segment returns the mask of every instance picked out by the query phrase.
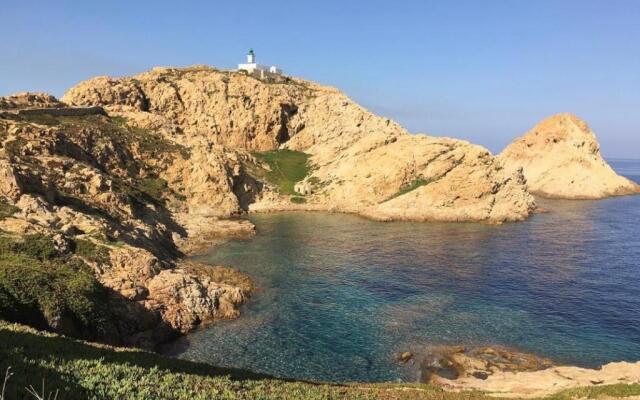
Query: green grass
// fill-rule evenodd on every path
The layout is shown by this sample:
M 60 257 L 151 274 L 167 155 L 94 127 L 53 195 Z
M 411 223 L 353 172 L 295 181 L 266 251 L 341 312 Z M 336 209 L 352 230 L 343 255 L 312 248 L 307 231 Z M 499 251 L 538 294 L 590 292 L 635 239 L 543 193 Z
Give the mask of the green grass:
M 584 398 L 593 399 L 603 397 L 616 397 L 621 398 L 640 395 L 640 384 L 611 384 L 613 385 L 608 385 L 585 387 L 565 390 L 550 396 L 546 399 L 561 400 L 586 399 Z
M 146 194 L 152 198 L 156 201 L 161 202 L 164 194 L 168 189 L 168 184 L 166 180 L 159 178 L 146 178 L 138 180 L 137 188 L 141 191 Z
M 80 256 L 90 261 L 92 261 L 100 265 L 109 265 L 110 261 L 109 250 L 103 246 L 96 245 L 95 243 L 89 240 L 81 239 L 75 239 L 75 253 Z
M 291 202 L 297 204 L 302 204 L 306 203 L 306 199 L 304 197 L 298 196 L 292 196 L 290 199 Z
M 267 164 L 271 170 L 261 172 L 259 178 L 264 178 L 270 183 L 277 187 L 281 194 L 297 195 L 294 189 L 295 183 L 301 181 L 309 174 L 310 168 L 308 155 L 302 152 L 284 149 L 286 150 L 278 150 L 263 152 L 257 152 L 253 153 L 254 157 L 260 162 Z
M 418 178 L 413 181 L 409 184 L 403 187 L 397 192 L 384 201 L 388 201 L 408 193 L 422 186 L 427 185 L 433 181 L 429 179 Z
M 95 338 L 108 339 L 113 330 L 106 307 L 108 292 L 96 279 L 93 270 L 79 259 L 71 254 L 59 254 L 50 238 L 42 235 L 31 235 L 20 238 L 0 235 L 0 317 L 29 324 L 43 328 L 49 328 L 56 324 L 61 324 L 61 329 L 85 338 Z
M 25 327 L 0 321 L 0 342 L 4 344 L 0 349 L 0 371 L 4 372 L 9 365 L 13 374 L 7 386 L 7 397 L 11 399 L 30 399 L 24 388 L 33 385 L 39 388 L 44 379 L 46 392 L 60 391 L 59 398 L 67 400 L 80 399 L 195 399 L 408 399 L 442 398 L 447 399 L 467 399 L 482 398 L 479 394 L 456 395 L 443 392 L 439 389 L 423 385 L 408 385 L 406 389 L 393 385 L 334 385 L 282 380 L 241 370 L 218 368 L 208 365 L 166 358 L 152 353 L 128 349 L 117 349 L 105 346 L 98 346 L 50 334 L 44 334 Z
M 0 371 L 3 375 L 9 366 L 13 374 L 8 381 L 6 399 L 33 399 L 24 389 L 31 385 L 39 389 L 44 381 L 45 393 L 59 391 L 58 398 L 67 400 L 82 399 L 152 399 L 156 400 L 173 399 L 205 400 L 212 399 L 311 399 L 374 399 L 389 400 L 432 399 L 451 400 L 494 399 L 477 392 L 449 393 L 437 387 L 423 384 L 331 384 L 284 380 L 243 370 L 220 368 L 209 365 L 168 358 L 144 351 L 97 345 L 37 331 L 21 325 L 0 321 Z M 604 395 L 618 397 L 640 394 L 640 384 L 628 385 L 614 385 L 566 390 L 550 397 L 554 399 L 593 398 Z
M 18 208 L 11 204 L 4 198 L 0 197 L 0 220 L 4 219 L 11 216 L 15 213 L 19 211 L 19 208 Z
M 119 116 L 111 116 L 109 117 L 111 121 L 112 122 L 123 127 L 125 127 L 127 123 L 127 119 L 125 117 Z

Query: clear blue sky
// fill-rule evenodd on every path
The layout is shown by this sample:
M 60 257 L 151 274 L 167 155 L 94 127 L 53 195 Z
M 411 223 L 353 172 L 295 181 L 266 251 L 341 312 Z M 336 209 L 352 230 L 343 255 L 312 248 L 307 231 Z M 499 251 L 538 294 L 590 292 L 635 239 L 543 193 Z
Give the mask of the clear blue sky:
M 395 119 L 412 131 L 463 138 L 484 145 L 495 153 L 546 115 L 567 111 L 575 113 L 588 121 L 597 134 L 606 157 L 640 158 L 640 0 L 609 0 L 393 1 L 389 0 L 259 1 L 55 1 L 3 0 L 0 9 L 2 40 L 0 44 L 0 95 L 20 91 L 46 91 L 59 96 L 78 81 L 98 75 L 122 76 L 137 73 L 157 65 L 184 66 L 199 63 L 230 69 L 242 60 L 249 47 L 255 48 L 259 61 L 280 66 L 289 74 L 336 86 L 373 111 Z

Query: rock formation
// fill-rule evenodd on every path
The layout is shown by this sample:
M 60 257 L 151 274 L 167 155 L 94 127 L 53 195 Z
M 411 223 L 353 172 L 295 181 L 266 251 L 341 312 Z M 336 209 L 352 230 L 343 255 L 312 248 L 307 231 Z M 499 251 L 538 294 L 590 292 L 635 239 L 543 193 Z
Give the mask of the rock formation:
M 478 391 L 486 393 L 494 397 L 523 398 L 543 398 L 567 389 L 595 387 L 620 384 L 628 385 L 640 383 L 640 362 L 633 363 L 627 362 L 612 362 L 597 369 L 583 368 L 572 366 L 557 366 L 535 371 L 500 371 L 482 378 L 470 376 L 453 380 L 438 377 L 434 382 L 447 390 L 454 391 Z
M 411 359 L 408 363 L 405 359 L 398 358 L 409 368 L 418 370 L 420 381 L 437 385 L 448 391 L 476 391 L 483 392 L 493 397 L 530 398 L 542 398 L 566 389 L 594 387 L 605 385 L 640 383 L 640 363 L 616 362 L 607 364 L 597 369 L 555 365 L 551 360 L 500 346 L 480 346 L 476 347 L 454 346 L 437 346 L 416 350 L 416 354 L 408 353 Z
M 498 157 L 504 164 L 506 170 L 511 171 L 522 169 L 530 191 L 535 194 L 545 197 L 573 199 L 597 199 L 613 196 L 640 193 L 640 186 L 629 180 L 616 174 L 601 156 L 599 145 L 594 134 L 585 122 L 570 114 L 558 114 L 544 120 L 523 136 L 517 139 L 501 152 Z
M 79 84 L 66 93 L 62 102 L 46 94 L 23 94 L 0 98 L 0 231 L 20 235 L 39 233 L 93 249 L 94 256 L 66 251 L 90 265 L 101 283 L 114 293 L 113 312 L 118 315 L 121 338 L 150 344 L 213 319 L 234 317 L 252 287 L 242 275 L 231 270 L 213 275 L 210 269 L 181 261 L 181 251 L 196 251 L 222 235 L 252 235 L 252 224 L 224 219 L 248 211 L 296 210 L 324 210 L 355 213 L 379 220 L 482 221 L 496 223 L 525 219 L 536 205 L 526 185 L 539 194 L 568 197 L 596 197 L 634 192 L 638 187 L 615 174 L 600 157 L 596 140 L 583 122 L 567 114 L 551 118 L 505 150 L 497 160 L 484 148 L 460 140 L 410 134 L 395 122 L 369 113 L 336 89 L 293 78 L 265 82 L 245 74 L 199 66 L 187 68 L 157 68 L 135 76 L 115 79 L 100 76 Z
M 422 356 L 418 363 L 420 380 L 427 383 L 461 379 L 468 378 L 474 378 L 484 380 L 495 374 L 507 371 L 514 372 L 537 371 L 553 367 L 552 361 L 544 358 L 499 346 L 483 346 L 475 347 L 453 346 L 437 346 L 419 352 Z
M 184 195 L 170 190 L 161 175 L 177 165 L 186 165 L 189 154 L 184 148 L 151 131 L 129 128 L 104 115 L 67 116 L 13 112 L 36 107 L 62 108 L 67 106 L 47 95 L 23 94 L 0 99 L 0 105 L 7 106 L 0 122 L 0 235 L 21 236 L 39 234 L 63 243 L 65 257 L 80 260 L 93 269 L 98 280 L 110 292 L 109 309 L 119 330 L 102 339 L 110 342 L 151 346 L 181 332 L 186 332 L 199 324 L 222 318 L 233 318 L 251 290 L 251 285 L 241 274 L 233 270 L 215 269 L 181 261 L 178 246 L 189 234 L 172 213 L 172 204 L 181 204 Z M 48 328 L 64 332 L 77 332 L 70 326 L 61 331 L 53 321 Z M 209 159 L 196 159 L 202 168 L 207 168 Z M 237 229 L 230 221 L 222 230 Z M 251 231 L 252 227 L 244 223 L 241 230 Z M 222 168 L 231 162 L 225 158 Z
M 191 216 L 229 215 L 243 210 L 258 211 L 300 209 L 351 212 L 382 220 L 404 219 L 409 220 L 474 221 L 498 222 L 523 220 L 534 207 L 534 201 L 525 189 L 522 176 L 517 172 L 507 172 L 486 149 L 460 140 L 410 134 L 393 121 L 373 115 L 336 90 L 298 79 L 290 78 L 281 83 L 267 83 L 240 73 L 219 71 L 206 67 L 192 67 L 184 69 L 158 68 L 130 78 L 113 79 L 101 77 L 84 82 L 69 90 L 62 99 L 67 103 L 80 106 L 103 106 L 110 114 L 125 117 L 130 123 L 143 128 L 160 130 L 167 139 L 187 148 L 192 158 L 183 162 L 177 161 L 167 170 L 166 179 L 170 187 L 186 196 L 186 210 Z M 249 152 L 290 148 L 310 155 L 311 171 L 297 187 L 304 187 L 304 197 L 293 198 L 251 172 L 264 167 Z

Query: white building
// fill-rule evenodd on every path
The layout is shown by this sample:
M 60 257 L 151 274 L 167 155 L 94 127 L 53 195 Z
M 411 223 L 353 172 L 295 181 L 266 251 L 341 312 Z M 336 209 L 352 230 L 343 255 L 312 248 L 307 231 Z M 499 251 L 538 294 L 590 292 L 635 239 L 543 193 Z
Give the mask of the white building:
M 238 71 L 246 71 L 250 74 L 262 79 L 274 76 L 275 75 L 282 75 L 282 70 L 273 65 L 269 67 L 262 65 L 256 63 L 256 57 L 253 49 L 250 49 L 247 55 L 247 62 L 243 64 L 238 64 Z

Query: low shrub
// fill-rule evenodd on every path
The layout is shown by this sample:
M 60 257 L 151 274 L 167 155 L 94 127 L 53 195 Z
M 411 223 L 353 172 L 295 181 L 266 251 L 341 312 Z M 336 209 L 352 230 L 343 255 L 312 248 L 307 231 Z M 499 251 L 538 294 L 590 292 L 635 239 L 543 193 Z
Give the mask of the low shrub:
M 11 204 L 4 198 L 0 197 L 0 220 L 4 219 L 10 216 L 19 211 L 19 208 L 18 208 Z
M 304 197 L 298 196 L 292 196 L 290 199 L 291 202 L 297 204 L 302 204 L 306 203 L 306 199 Z
M 90 261 L 97 263 L 101 265 L 106 265 L 110 263 L 109 251 L 106 247 L 98 245 L 93 242 L 89 240 L 81 239 L 75 239 L 75 253 L 80 256 Z
M 146 178 L 139 180 L 137 187 L 140 191 L 148 195 L 157 202 L 161 202 L 164 194 L 168 188 L 168 184 L 166 180 L 159 178 Z
M 106 307 L 108 296 L 107 290 L 97 281 L 91 268 L 82 261 L 71 254 L 63 255 L 58 253 L 51 239 L 43 235 L 30 235 L 20 239 L 2 236 L 0 248 L 0 317 L 33 325 L 45 329 L 51 329 L 55 327 L 86 338 L 104 338 L 109 336 L 113 330 Z

